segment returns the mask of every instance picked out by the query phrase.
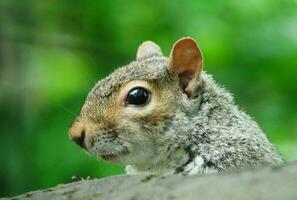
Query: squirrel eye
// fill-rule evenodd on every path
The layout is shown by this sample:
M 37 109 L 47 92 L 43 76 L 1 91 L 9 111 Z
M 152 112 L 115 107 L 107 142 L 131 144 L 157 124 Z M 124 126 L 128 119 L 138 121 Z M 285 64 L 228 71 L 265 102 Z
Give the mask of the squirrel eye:
M 137 106 L 146 104 L 150 99 L 150 92 L 146 89 L 142 87 L 137 87 L 132 89 L 131 89 L 128 94 L 125 103 L 128 104 L 133 105 L 137 105 Z

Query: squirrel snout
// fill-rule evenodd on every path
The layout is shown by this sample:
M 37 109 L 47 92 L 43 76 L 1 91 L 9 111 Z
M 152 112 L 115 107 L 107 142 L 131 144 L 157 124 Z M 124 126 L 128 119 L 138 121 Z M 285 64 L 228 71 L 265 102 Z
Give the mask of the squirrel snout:
M 70 128 L 69 132 L 69 136 L 71 140 L 72 140 L 81 147 L 85 149 L 86 148 L 85 141 L 86 131 L 84 126 L 80 125 L 75 125 L 75 124 Z

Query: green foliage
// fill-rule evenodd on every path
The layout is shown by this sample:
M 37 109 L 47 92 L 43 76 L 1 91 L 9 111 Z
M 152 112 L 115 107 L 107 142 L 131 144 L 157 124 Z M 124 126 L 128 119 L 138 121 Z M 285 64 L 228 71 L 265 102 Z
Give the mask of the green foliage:
M 68 128 L 78 112 L 88 92 L 98 79 L 102 78 L 119 66 L 127 63 L 135 58 L 137 46 L 144 40 L 153 40 L 161 46 L 165 55 L 168 55 L 172 45 L 179 37 L 190 36 L 196 38 L 203 52 L 205 61 L 205 70 L 214 75 L 215 79 L 233 93 L 238 104 L 256 120 L 282 153 L 287 160 L 297 159 L 297 95 L 296 73 L 297 69 L 297 11 L 297 1 L 286 0 L 212 1 L 178 1 L 174 0 L 148 1 L 131 0 L 125 1 L 61 0 L 25 1 L 5 0 L 0 2 L 0 123 L 1 130 L 0 151 L 0 196 L 9 196 L 32 190 L 54 186 L 59 183 L 68 183 L 72 175 L 101 177 L 124 172 L 123 168 L 94 160 L 68 139 Z

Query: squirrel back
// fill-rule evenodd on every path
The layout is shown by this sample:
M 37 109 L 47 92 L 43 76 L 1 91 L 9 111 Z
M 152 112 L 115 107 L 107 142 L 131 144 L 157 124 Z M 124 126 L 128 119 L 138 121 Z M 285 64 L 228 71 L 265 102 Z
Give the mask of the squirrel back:
M 253 119 L 239 109 L 234 103 L 232 96 L 223 88 L 217 85 L 210 75 L 202 70 L 203 61 L 201 52 L 193 38 L 182 38 L 174 44 L 169 58 L 163 57 L 160 47 L 154 43 L 149 41 L 145 42 L 138 47 L 136 61 L 118 69 L 106 78 L 98 82 L 88 95 L 79 115 L 71 126 L 69 133 L 71 139 L 83 148 L 90 154 L 110 162 L 127 165 L 127 173 L 133 173 L 144 171 L 160 174 L 188 174 L 208 173 L 266 165 L 275 165 L 283 162 L 279 154 Z

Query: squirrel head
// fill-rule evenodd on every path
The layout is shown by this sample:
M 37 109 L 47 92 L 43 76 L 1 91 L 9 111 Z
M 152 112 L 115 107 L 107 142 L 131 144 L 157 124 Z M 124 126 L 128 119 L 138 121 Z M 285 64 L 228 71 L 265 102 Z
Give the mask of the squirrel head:
M 187 120 L 190 120 L 190 113 L 198 107 L 198 102 L 201 85 L 202 56 L 197 44 L 192 38 L 187 37 L 179 40 L 173 45 L 169 58 L 164 57 L 159 46 L 151 41 L 146 41 L 140 45 L 137 52 L 136 61 L 129 64 L 118 69 L 107 77 L 96 84 L 89 94 L 82 108 L 80 113 L 70 128 L 69 135 L 71 139 L 92 155 L 100 157 L 105 160 L 116 163 L 135 166 L 138 170 L 147 170 L 159 167 L 169 159 L 180 156 L 179 151 L 182 142 L 180 139 L 185 132 L 190 130 L 187 126 Z M 170 152 L 175 152 L 173 156 Z

